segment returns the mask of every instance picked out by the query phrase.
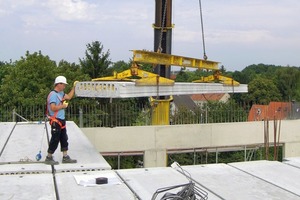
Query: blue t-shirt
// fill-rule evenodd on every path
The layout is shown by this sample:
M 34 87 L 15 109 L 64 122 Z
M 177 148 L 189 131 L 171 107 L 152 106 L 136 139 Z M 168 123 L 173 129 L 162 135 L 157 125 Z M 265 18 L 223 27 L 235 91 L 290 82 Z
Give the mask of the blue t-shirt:
M 53 116 L 54 115 L 54 111 L 52 111 L 50 105 L 51 103 L 55 103 L 55 105 L 60 105 L 64 102 L 62 102 L 64 95 L 65 95 L 63 91 L 59 92 L 53 91 L 51 91 L 48 98 L 48 112 L 50 116 Z M 56 117 L 57 118 L 64 120 L 65 118 L 65 109 L 60 109 L 57 114 Z

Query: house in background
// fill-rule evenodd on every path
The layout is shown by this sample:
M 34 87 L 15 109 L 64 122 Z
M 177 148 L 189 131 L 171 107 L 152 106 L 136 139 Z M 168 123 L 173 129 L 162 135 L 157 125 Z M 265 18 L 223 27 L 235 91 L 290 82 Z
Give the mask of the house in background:
M 193 111 L 197 108 L 197 106 L 193 100 L 191 99 L 190 95 L 175 95 L 173 96 L 173 100 L 170 104 L 170 112 L 173 116 L 178 108 L 183 107 L 187 108 L 188 110 Z
M 279 120 L 286 119 L 292 116 L 292 103 L 290 102 L 270 102 L 269 105 L 252 105 L 251 109 L 250 109 L 248 117 L 248 121 L 253 121 L 272 120 Z
M 230 95 L 227 93 L 213 93 L 211 94 L 196 94 L 190 95 L 191 99 L 195 102 L 197 106 L 201 106 L 209 101 L 221 102 L 225 103 L 230 99 Z
M 201 106 L 209 101 L 226 102 L 229 100 L 230 96 L 230 95 L 226 93 L 223 93 L 219 94 L 216 93 L 212 94 L 203 94 L 183 95 L 175 95 L 173 96 L 173 100 L 170 105 L 171 113 L 173 115 L 179 107 L 184 107 L 191 111 L 194 111 L 197 107 L 201 107 Z

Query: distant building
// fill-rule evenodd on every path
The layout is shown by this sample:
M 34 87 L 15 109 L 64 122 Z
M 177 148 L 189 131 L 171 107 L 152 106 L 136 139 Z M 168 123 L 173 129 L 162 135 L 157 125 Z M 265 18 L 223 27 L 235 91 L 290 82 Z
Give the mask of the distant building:
M 194 111 L 197 107 L 201 107 L 201 106 L 209 101 L 224 102 L 224 103 L 228 101 L 230 97 L 230 95 L 226 93 L 223 93 L 219 94 L 216 93 L 212 94 L 203 94 L 183 95 L 174 95 L 173 98 L 173 102 L 171 102 L 171 114 L 175 114 L 173 113 L 180 107 L 184 107 L 191 111 Z
M 193 101 L 189 95 L 174 95 L 173 97 L 173 101 L 171 103 L 170 107 L 171 111 L 170 111 L 173 116 L 178 108 L 183 107 L 187 108 L 188 110 L 193 111 L 197 108 L 197 106 L 194 101 Z
M 292 114 L 292 103 L 290 102 L 270 102 L 269 105 L 252 105 L 251 109 L 250 109 L 248 117 L 248 121 L 256 121 L 280 119 L 286 119 L 293 115 Z
M 191 95 L 191 99 L 195 102 L 197 106 L 201 106 L 209 101 L 221 102 L 225 103 L 230 99 L 230 95 L 227 93 L 213 93 L 211 94 L 197 94 Z

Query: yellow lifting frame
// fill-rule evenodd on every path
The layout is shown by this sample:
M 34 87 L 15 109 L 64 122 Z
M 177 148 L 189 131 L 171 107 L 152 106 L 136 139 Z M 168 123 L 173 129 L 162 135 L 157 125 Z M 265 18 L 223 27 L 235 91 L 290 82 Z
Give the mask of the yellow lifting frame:
M 198 80 L 193 82 L 219 82 L 225 85 L 229 85 L 238 86 L 239 82 L 236 81 L 229 77 L 223 76 L 220 71 L 218 67 L 219 62 L 212 61 L 193 58 L 174 55 L 167 54 L 163 53 L 154 52 L 141 50 L 132 50 L 133 52 L 133 60 L 134 62 L 138 62 L 154 64 L 159 64 L 169 66 L 171 65 L 176 66 L 195 68 L 202 69 L 210 70 L 214 71 L 214 74 L 210 76 L 206 77 L 202 77 Z
M 157 64 L 169 66 L 171 65 L 176 66 L 189 67 L 201 69 L 214 70 L 219 70 L 218 66 L 219 62 L 212 61 L 193 58 L 180 56 L 154 52 L 149 51 L 137 50 L 132 50 L 133 52 L 133 61 L 136 62 L 148 63 L 153 64 Z
M 193 82 L 198 83 L 204 83 L 217 82 L 221 83 L 225 85 L 232 86 L 236 86 L 240 85 L 240 83 L 229 77 L 228 77 L 221 75 L 220 71 L 218 70 L 213 73 L 215 74 L 206 77 L 202 77 L 198 80 L 193 81 Z
M 161 77 L 157 74 L 149 72 L 139 69 L 139 66 L 135 63 L 133 63 L 130 69 L 124 71 L 119 73 L 114 72 L 114 75 L 112 76 L 105 77 L 92 79 L 92 81 L 130 81 L 135 82 L 136 85 L 163 85 L 174 85 L 174 80 L 169 79 L 162 77 Z

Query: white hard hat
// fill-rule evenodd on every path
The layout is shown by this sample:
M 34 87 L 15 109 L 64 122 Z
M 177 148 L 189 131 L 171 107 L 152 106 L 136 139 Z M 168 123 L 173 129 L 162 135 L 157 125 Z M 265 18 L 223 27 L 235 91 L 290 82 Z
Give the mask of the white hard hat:
M 67 84 L 67 81 L 65 77 L 63 76 L 57 76 L 55 80 L 55 83 L 54 84 L 62 83 Z

